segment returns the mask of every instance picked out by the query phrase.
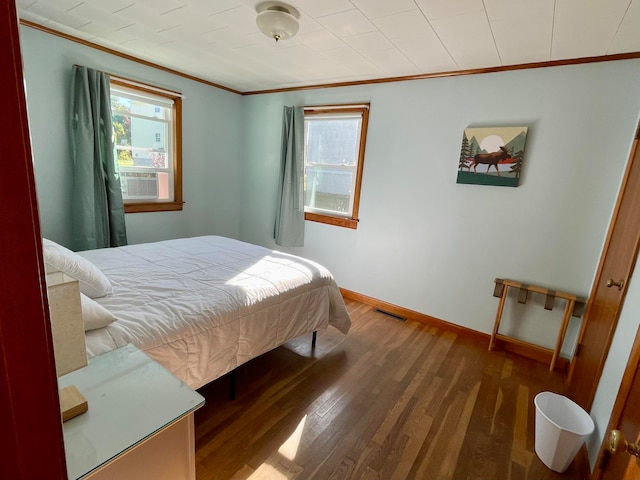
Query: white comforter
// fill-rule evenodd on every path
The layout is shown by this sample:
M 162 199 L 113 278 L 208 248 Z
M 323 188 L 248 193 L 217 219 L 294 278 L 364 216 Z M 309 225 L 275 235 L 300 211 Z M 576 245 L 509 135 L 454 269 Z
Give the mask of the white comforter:
M 118 320 L 104 328 L 87 332 L 86 338 L 88 354 L 93 356 L 130 343 L 136 345 L 193 388 L 197 388 L 225 374 L 243 363 L 300 335 L 332 325 L 346 334 L 350 326 L 350 319 L 336 283 L 328 270 L 313 261 L 223 237 L 207 236 L 112 248 L 78 252 L 101 269 L 113 284 L 114 294 L 96 300 L 115 315 Z

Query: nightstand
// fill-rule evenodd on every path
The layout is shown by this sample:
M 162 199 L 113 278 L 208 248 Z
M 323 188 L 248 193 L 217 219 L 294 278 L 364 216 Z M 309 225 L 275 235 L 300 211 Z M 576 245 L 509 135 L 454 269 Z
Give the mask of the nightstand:
M 101 480 L 112 479 L 195 480 L 195 460 L 194 411 L 204 404 L 204 398 L 178 379 L 136 347 L 129 345 L 90 359 L 87 366 L 58 378 L 60 388 L 74 384 L 89 402 L 87 412 L 64 423 L 63 428 L 68 476 L 70 480 L 81 479 Z

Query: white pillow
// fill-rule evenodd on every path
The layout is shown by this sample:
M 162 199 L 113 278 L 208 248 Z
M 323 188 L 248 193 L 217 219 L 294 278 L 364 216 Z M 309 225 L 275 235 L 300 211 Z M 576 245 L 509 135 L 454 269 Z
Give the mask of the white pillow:
M 79 281 L 80 291 L 89 297 L 94 298 L 102 297 L 113 293 L 113 287 L 108 279 L 93 263 L 68 249 L 50 240 L 43 238 L 43 246 L 44 260 L 48 267 L 47 270 L 56 270 L 62 272 Z
M 88 331 L 104 327 L 115 321 L 116 319 L 113 314 L 104 307 L 82 293 L 80 295 L 81 301 L 82 313 L 85 331 Z

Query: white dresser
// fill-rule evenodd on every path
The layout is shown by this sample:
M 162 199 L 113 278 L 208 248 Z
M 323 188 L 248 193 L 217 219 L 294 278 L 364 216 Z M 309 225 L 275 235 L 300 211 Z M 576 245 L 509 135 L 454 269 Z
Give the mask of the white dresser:
M 103 480 L 109 479 L 162 480 L 195 480 L 195 460 L 194 411 L 204 404 L 204 398 L 178 379 L 136 347 L 130 345 L 88 360 L 88 366 L 60 377 L 58 381 L 60 388 L 74 384 L 88 401 L 88 411 L 64 423 L 63 428 L 68 476 L 70 480 L 80 479 Z

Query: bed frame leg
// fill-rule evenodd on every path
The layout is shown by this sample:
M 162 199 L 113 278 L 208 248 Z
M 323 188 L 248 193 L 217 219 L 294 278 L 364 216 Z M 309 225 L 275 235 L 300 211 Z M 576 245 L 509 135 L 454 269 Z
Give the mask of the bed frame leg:
M 235 400 L 236 392 L 236 371 L 232 370 L 229 375 L 229 398 L 231 401 Z
M 311 345 L 312 349 L 315 349 L 316 345 L 317 337 L 317 331 L 313 331 L 312 337 L 312 341 Z

